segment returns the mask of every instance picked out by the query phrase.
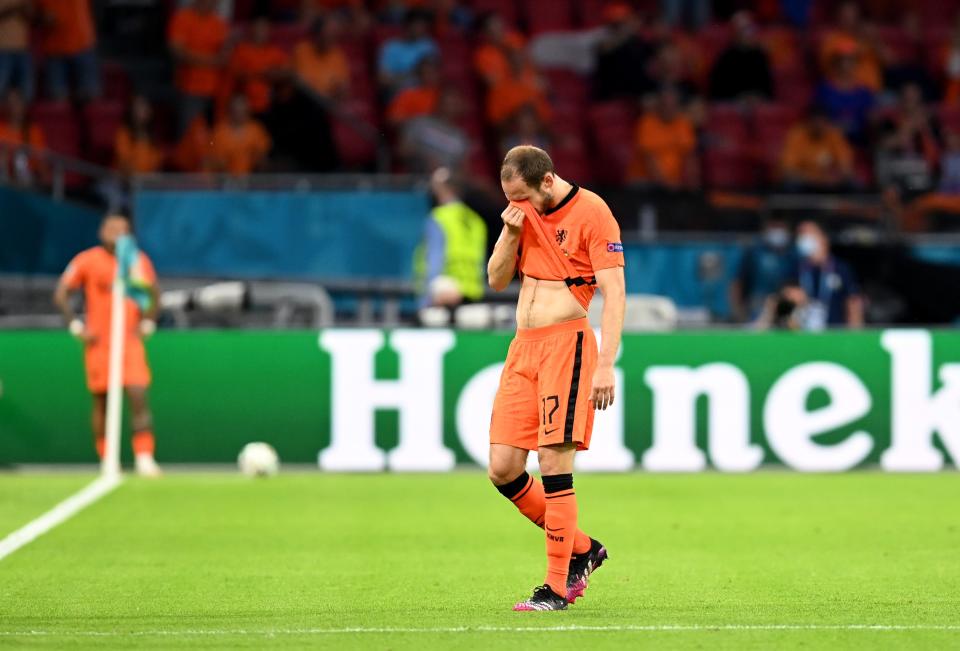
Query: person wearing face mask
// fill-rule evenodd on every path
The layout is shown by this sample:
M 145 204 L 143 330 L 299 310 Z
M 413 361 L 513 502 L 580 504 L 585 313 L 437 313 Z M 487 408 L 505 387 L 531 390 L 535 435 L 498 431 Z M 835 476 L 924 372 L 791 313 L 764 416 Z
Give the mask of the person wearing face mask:
M 735 321 L 743 323 L 758 317 L 762 311 L 767 297 L 779 290 L 790 277 L 797 264 L 796 256 L 791 246 L 791 235 L 788 223 L 781 219 L 770 218 L 765 222 L 759 239 L 744 252 L 736 278 L 731 283 L 729 289 L 729 298 L 732 316 Z
M 831 254 L 829 240 L 821 227 L 816 222 L 806 221 L 798 225 L 796 245 L 800 260 L 789 287 L 797 297 L 797 321 L 801 329 L 809 331 L 821 331 L 833 326 L 863 327 L 864 321 L 864 305 L 859 286 L 849 265 Z

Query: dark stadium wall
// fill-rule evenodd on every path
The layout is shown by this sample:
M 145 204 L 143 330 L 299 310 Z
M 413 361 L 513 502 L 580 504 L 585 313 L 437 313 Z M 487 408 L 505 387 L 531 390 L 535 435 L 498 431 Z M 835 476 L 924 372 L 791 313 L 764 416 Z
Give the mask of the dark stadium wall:
M 823 334 L 693 333 L 625 336 L 618 364 L 619 398 L 612 409 L 598 413 L 591 452 L 581 457 L 581 469 L 685 471 L 749 471 L 770 463 L 804 471 L 839 471 L 878 464 L 889 470 L 936 470 L 960 459 L 960 334 L 948 331 L 890 330 Z M 506 333 L 458 333 L 442 330 L 331 330 L 320 332 L 162 332 L 149 341 L 159 459 L 164 462 L 231 463 L 244 443 L 259 439 L 274 444 L 284 462 L 317 464 L 328 470 L 444 471 L 458 465 L 484 462 L 490 408 L 510 335 Z M 94 462 L 88 424 L 89 398 L 84 388 L 80 345 L 63 332 L 7 332 L 0 334 L 0 464 Z

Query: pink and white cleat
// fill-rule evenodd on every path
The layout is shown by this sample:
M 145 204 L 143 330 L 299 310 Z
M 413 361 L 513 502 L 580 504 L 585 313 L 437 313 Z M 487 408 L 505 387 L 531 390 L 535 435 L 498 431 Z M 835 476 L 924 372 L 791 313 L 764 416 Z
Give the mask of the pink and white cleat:
M 568 570 L 567 591 L 566 599 L 570 603 L 575 603 L 576 599 L 582 597 L 588 585 L 589 577 L 608 557 L 606 548 L 598 541 L 591 538 L 591 548 L 584 554 L 572 556 Z
M 525 601 L 517 603 L 513 608 L 514 611 L 551 611 L 566 610 L 568 606 L 567 600 L 562 596 L 555 593 L 547 584 L 535 588 L 531 597 Z

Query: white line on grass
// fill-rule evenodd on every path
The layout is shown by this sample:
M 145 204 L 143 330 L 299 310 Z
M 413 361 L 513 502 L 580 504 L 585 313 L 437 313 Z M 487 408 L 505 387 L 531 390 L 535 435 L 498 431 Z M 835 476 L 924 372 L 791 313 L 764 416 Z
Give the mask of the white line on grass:
M 407 634 L 505 632 L 511 633 L 588 632 L 645 632 L 768 631 L 877 631 L 884 632 L 907 631 L 960 631 L 960 624 L 751 624 L 695 625 L 664 625 L 604 625 L 515 626 L 409 627 L 370 627 L 271 629 L 258 630 L 238 629 L 159 630 L 133 631 L 54 631 L 38 630 L 16 631 L 0 631 L 0 637 L 142 637 L 261 636 L 265 637 L 352 634 Z
M 114 489 L 120 482 L 119 477 L 109 477 L 105 476 L 99 478 L 78 492 L 58 504 L 49 511 L 0 540 L 0 560 L 6 557 L 68 519 L 81 510 L 94 502 Z

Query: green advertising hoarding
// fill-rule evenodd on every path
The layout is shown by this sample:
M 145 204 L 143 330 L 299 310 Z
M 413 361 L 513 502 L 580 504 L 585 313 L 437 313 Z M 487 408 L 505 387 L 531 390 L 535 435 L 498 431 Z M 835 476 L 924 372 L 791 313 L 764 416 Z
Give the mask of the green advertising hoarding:
M 618 394 L 614 408 L 598 413 L 591 451 L 577 459 L 580 469 L 619 471 L 637 468 L 655 471 L 747 471 L 772 463 L 803 471 L 840 471 L 877 463 L 887 470 L 928 471 L 953 466 L 960 457 L 960 333 L 917 330 L 888 330 L 811 335 L 787 333 L 697 333 L 625 335 L 617 364 Z M 445 471 L 460 463 L 484 463 L 490 408 L 511 334 L 430 330 L 333 329 L 320 332 L 161 332 L 147 343 L 155 383 L 151 391 L 160 461 L 203 463 L 232 462 L 244 443 L 261 439 L 274 445 L 285 462 L 318 463 L 324 469 L 350 471 Z M 89 427 L 89 397 L 85 390 L 80 344 L 62 332 L 0 332 L 0 464 L 94 462 Z

